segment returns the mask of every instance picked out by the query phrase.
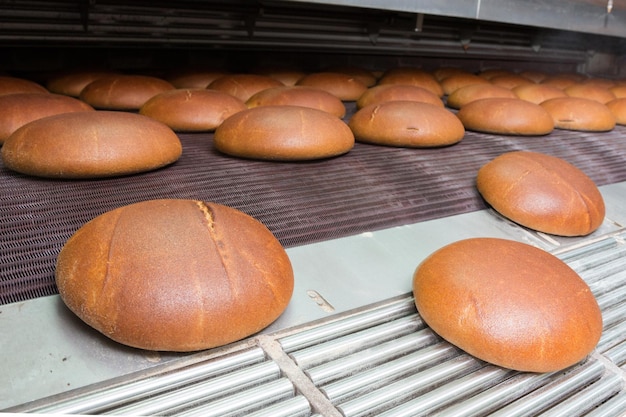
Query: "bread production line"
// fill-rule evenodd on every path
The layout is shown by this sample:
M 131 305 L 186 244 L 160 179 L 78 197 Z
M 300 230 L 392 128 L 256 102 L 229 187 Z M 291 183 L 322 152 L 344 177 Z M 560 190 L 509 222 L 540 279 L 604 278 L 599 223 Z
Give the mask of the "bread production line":
M 556 129 L 545 135 L 498 134 L 466 129 L 458 143 L 434 147 L 385 146 L 358 141 L 344 154 L 304 161 L 272 161 L 232 156 L 215 148 L 215 132 L 177 132 L 183 152 L 175 162 L 144 172 L 100 178 L 47 178 L 19 173 L 0 163 L 0 370 L 0 413 L 244 416 L 368 416 L 465 415 L 626 416 L 626 127 L 619 124 L 605 132 Z M 218 1 L 135 2 L 66 0 L 46 2 L 0 2 L 0 74 L 44 82 L 52 73 L 78 66 L 160 76 L 183 69 L 208 68 L 248 73 L 269 66 L 314 72 L 331 67 L 362 67 L 379 76 L 394 67 L 462 68 L 476 74 L 493 69 L 575 74 L 617 82 L 625 78 L 626 3 L 619 1 L 473 1 L 462 3 L 446 1 Z M 187 199 L 212 202 L 239 210 L 264 224 L 284 248 L 293 268 L 294 287 L 290 302 L 279 317 L 260 332 L 219 347 L 189 352 L 156 351 L 121 345 L 85 323 L 64 304 L 54 279 L 60 248 L 79 228 L 96 217 L 129 204 L 158 199 Z M 412 282 L 417 266 L 438 249 L 461 240 L 480 237 L 512 240 L 546 251 L 567 264 L 587 283 L 602 313 L 602 335 L 591 353 L 578 363 L 555 372 L 522 372 L 491 364 L 463 351 L 433 331 L 415 308 Z M 516 151 L 540 152 L 565 160 L 585 173 L 599 188 L 607 211 L 598 228 L 583 236 L 561 236 L 527 228 L 503 216 L 485 200 L 475 185 L 478 170 L 499 155 Z M 358 111 L 356 100 L 345 100 L 345 123 Z

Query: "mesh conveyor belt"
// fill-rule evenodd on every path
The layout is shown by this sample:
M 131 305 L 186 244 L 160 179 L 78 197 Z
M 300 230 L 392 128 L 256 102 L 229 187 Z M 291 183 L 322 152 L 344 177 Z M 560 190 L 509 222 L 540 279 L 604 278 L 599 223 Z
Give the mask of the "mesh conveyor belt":
M 327 160 L 297 163 L 279 163 L 238 159 L 221 155 L 211 147 L 211 134 L 180 134 L 184 149 L 182 158 L 173 165 L 152 172 L 120 178 L 77 181 L 50 180 L 25 176 L 11 172 L 0 164 L 0 305 L 57 293 L 53 278 L 56 257 L 65 241 L 81 226 L 92 218 L 109 210 L 138 201 L 160 198 L 189 198 L 217 202 L 240 209 L 261 221 L 288 247 L 483 209 L 485 204 L 475 189 L 474 180 L 477 169 L 497 155 L 514 150 L 533 150 L 560 157 L 583 169 L 599 186 L 626 180 L 626 127 L 617 126 L 613 131 L 604 133 L 584 133 L 558 130 L 545 137 L 505 137 L 468 132 L 463 140 L 454 146 L 436 149 L 408 149 L 359 144 L 348 154 Z

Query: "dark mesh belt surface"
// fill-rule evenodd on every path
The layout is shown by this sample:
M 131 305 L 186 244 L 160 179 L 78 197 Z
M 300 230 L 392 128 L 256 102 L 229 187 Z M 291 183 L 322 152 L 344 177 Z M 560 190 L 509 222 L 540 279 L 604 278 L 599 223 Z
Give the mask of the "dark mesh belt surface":
M 119 178 L 95 180 L 50 180 L 15 174 L 0 164 L 0 305 L 56 293 L 54 270 L 56 257 L 66 240 L 85 222 L 109 210 L 138 201 L 162 198 L 186 198 L 217 202 L 242 210 L 264 223 L 286 247 L 298 245 L 482 209 L 486 207 L 474 185 L 476 172 L 480 166 L 502 153 L 515 150 L 533 150 L 563 158 L 583 170 L 599 185 L 626 180 L 626 127 L 617 127 L 614 131 L 605 133 L 584 133 L 558 130 L 545 137 L 506 137 L 468 132 L 462 142 L 450 147 L 435 149 L 407 149 L 358 144 L 346 155 L 322 161 L 291 163 L 244 160 L 221 155 L 212 148 L 212 134 L 180 134 L 184 150 L 179 162 L 157 171 Z

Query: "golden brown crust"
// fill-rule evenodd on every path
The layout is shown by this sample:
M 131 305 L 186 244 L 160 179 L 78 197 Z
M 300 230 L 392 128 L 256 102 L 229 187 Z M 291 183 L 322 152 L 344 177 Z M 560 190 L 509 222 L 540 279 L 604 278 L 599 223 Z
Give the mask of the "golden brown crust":
M 288 256 L 278 241 L 264 225 L 238 210 L 217 204 L 190 200 L 152 200 L 125 206 L 101 215 L 83 226 L 67 241 L 57 259 L 56 280 L 62 299 L 69 308 L 88 324 L 114 340 L 130 346 L 151 350 L 174 351 L 193 351 L 227 344 L 258 332 L 275 320 L 286 308 L 293 290 L 293 273 Z
M 220 91 L 231 95 L 239 99 L 245 103 L 251 96 L 263 90 L 285 85 L 276 79 L 269 76 L 256 74 L 229 74 L 222 77 L 217 78 L 208 85 L 208 89 Z
M 457 115 L 467 129 L 483 132 L 510 135 L 521 135 L 536 136 L 549 134 L 554 128 L 554 122 L 548 112 L 540 106 L 517 98 L 486 98 L 471 102 L 461 108 Z
M 80 99 L 86 102 L 97 109 L 110 110 L 137 110 L 150 98 L 162 92 L 174 89 L 174 86 L 168 82 L 159 78 L 145 75 L 114 75 L 96 79 L 83 88 L 80 94 Z
M 549 372 L 561 370 L 579 362 L 592 352 L 600 338 L 602 330 L 602 318 L 600 309 L 587 284 L 566 264 L 547 252 L 529 245 L 508 240 L 492 238 L 474 238 L 455 242 L 440 249 L 429 256 L 416 269 L 413 280 L 413 291 L 418 311 L 427 324 L 442 337 L 470 354 L 493 364 L 516 370 L 534 372 Z
M 142 115 L 123 112 L 107 111 L 87 111 L 55 115 L 31 122 L 21 127 L 6 140 L 1 150 L 3 162 L 8 169 L 29 175 L 56 178 L 92 178 L 118 176 L 143 172 L 159 168 L 174 162 L 180 157 L 182 150 L 180 141 L 174 132 L 164 124 Z
M 392 68 L 386 71 L 377 84 L 382 85 L 392 84 L 401 85 L 412 85 L 424 88 L 430 91 L 439 97 L 443 97 L 444 93 L 443 88 L 432 73 L 426 71 L 418 68 L 408 67 L 400 67 L 396 68 Z
M 29 122 L 52 115 L 71 112 L 90 111 L 94 110 L 91 106 L 77 99 L 63 95 L 53 94 L 27 93 L 18 93 L 8 95 L 0 96 L 0 145 L 14 132 L 20 127 Z
M 571 97 L 578 97 L 597 101 L 604 104 L 616 98 L 613 92 L 608 88 L 601 85 L 597 85 L 593 83 L 588 82 L 586 83 L 580 83 L 569 86 L 564 90 L 567 95 Z
M 523 85 L 519 85 L 512 90 L 518 98 L 537 104 L 539 104 L 549 99 L 560 97 L 566 97 L 567 95 L 563 90 L 546 84 L 527 84 Z
M 381 103 L 369 105 L 356 112 L 349 121 L 349 125 L 357 141 L 389 146 L 406 147 L 431 147 L 452 145 L 462 140 L 465 132 L 462 124 L 453 113 L 442 107 L 414 101 L 390 101 Z
M 448 96 L 446 104 L 452 108 L 458 109 L 476 100 L 487 98 L 516 98 L 515 94 L 509 89 L 493 85 L 488 83 L 484 84 L 479 84 L 476 83 L 468 85 L 459 88 L 453 92 Z
M 610 88 L 610 91 L 614 94 L 616 98 L 625 98 L 626 96 L 626 85 L 622 84 L 620 84 Z
M 562 97 L 544 101 L 540 104 L 553 118 L 555 127 L 560 129 L 586 131 L 611 131 L 615 126 L 615 118 L 607 106 L 594 100 L 576 97 Z
M 298 86 L 307 86 L 321 89 L 334 95 L 343 101 L 355 101 L 367 90 L 367 85 L 356 77 L 348 74 L 336 72 L 318 72 L 308 74 L 301 78 L 296 84 Z
M 346 110 L 345 106 L 339 98 L 332 94 L 324 90 L 318 88 L 303 86 L 283 86 L 266 89 L 255 94 L 246 102 L 247 107 L 252 108 L 262 106 L 291 105 L 307 107 L 321 110 L 341 118 L 345 116 Z
M 73 97 L 79 97 L 82 90 L 90 83 L 100 78 L 116 75 L 113 71 L 81 70 L 74 70 L 58 74 L 48 80 L 46 84 L 47 89 L 51 92 L 54 93 L 66 95 Z
M 443 89 L 445 95 L 449 95 L 458 89 L 469 85 L 480 84 L 489 84 L 489 81 L 486 79 L 477 75 L 468 73 L 457 73 L 459 74 L 454 74 L 439 80 L 440 84 Z
M 622 125 L 626 125 L 626 97 L 621 98 L 617 98 L 605 104 L 615 117 L 616 123 Z
M 541 232 L 565 236 L 577 236 L 586 235 L 593 232 L 602 224 L 605 214 L 605 207 L 602 195 L 593 181 L 578 168 L 559 158 L 535 152 L 516 151 L 504 154 L 494 159 L 479 169 L 476 182 L 478 190 L 486 201 L 498 212 L 516 223 Z
M 320 110 L 299 106 L 262 106 L 238 112 L 226 120 L 216 130 L 214 137 L 214 145 L 219 151 L 234 156 L 246 158 L 281 161 L 320 159 L 344 154 L 354 147 L 354 136 L 346 124 L 335 116 Z
M 367 88 L 374 86 L 377 82 L 377 78 L 375 74 L 371 71 L 363 67 L 346 65 L 347 66 L 335 66 L 327 68 L 323 71 L 328 72 L 333 72 L 346 74 L 357 79 L 363 83 Z
M 387 84 L 388 85 L 378 85 L 370 88 L 361 95 L 357 101 L 357 108 L 362 108 L 372 104 L 377 104 L 389 101 L 417 101 L 432 104 L 441 107 L 445 107 L 441 98 L 425 88 L 415 86 Z
M 0 96 L 9 94 L 22 93 L 39 93 L 48 94 L 49 92 L 46 88 L 39 84 L 33 81 L 21 78 L 16 77 L 6 76 L 0 75 Z
M 200 89 L 175 89 L 158 94 L 150 99 L 140 108 L 139 113 L 159 121 L 165 124 L 175 131 L 186 132 L 211 131 L 216 129 L 225 119 L 237 112 L 247 108 L 242 101 L 228 94 L 214 90 Z

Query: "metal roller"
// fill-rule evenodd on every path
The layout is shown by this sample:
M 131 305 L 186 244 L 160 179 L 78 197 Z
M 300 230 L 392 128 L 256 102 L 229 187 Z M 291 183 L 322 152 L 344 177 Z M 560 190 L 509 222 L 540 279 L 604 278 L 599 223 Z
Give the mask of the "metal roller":
M 291 355 L 295 362 L 301 367 L 305 369 L 309 368 L 341 356 L 364 348 L 370 346 L 375 346 L 387 340 L 391 340 L 400 336 L 414 332 L 424 326 L 423 322 L 416 313 L 405 317 L 351 334 L 317 345 L 296 352 L 292 352 Z
M 192 403 L 212 401 L 223 397 L 227 397 L 252 386 L 263 385 L 280 377 L 280 368 L 273 362 L 265 362 L 260 364 L 249 366 L 238 371 L 180 388 L 161 395 L 157 397 L 148 397 L 131 405 L 119 408 L 109 413 L 115 415 L 152 415 L 167 413 L 186 407 Z
M 284 351 L 289 352 L 302 349 L 315 344 L 364 329 L 383 323 L 387 322 L 415 311 L 415 306 L 412 297 L 407 297 L 385 306 L 345 318 L 341 320 L 328 323 L 318 326 L 281 338 L 279 341 Z
M 343 357 L 307 370 L 307 374 L 315 384 L 324 384 L 328 382 L 354 373 L 361 369 L 373 367 L 381 363 L 385 363 L 397 357 L 427 346 L 427 345 L 436 343 L 439 339 L 430 329 L 424 329 L 419 331 L 358 352 L 347 357 Z

